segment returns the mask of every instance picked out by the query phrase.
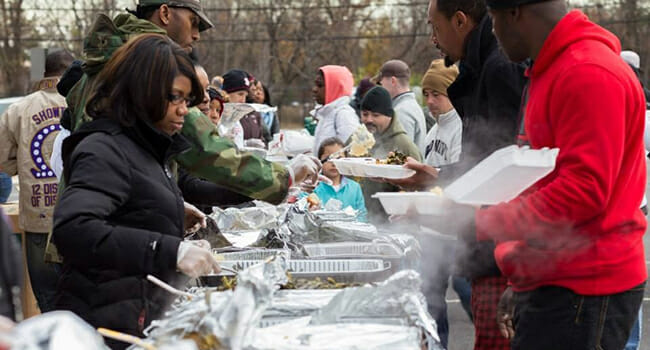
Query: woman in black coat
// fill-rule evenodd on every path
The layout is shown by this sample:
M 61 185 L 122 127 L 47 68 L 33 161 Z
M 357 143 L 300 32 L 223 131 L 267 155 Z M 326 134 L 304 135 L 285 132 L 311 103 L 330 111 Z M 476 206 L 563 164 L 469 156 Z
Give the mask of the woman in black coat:
M 103 327 L 139 336 L 152 320 L 160 317 L 171 300 L 169 294 L 146 280 L 148 274 L 154 275 L 180 288 L 188 279 L 220 269 L 208 248 L 181 241 L 186 228 L 183 199 L 168 164 L 171 157 L 190 148 L 188 142 L 179 134 L 189 107 L 198 104 L 204 95 L 188 54 L 165 36 L 148 34 L 136 37 L 117 50 L 97 77 L 86 111 L 94 120 L 83 125 L 63 143 L 63 157 L 67 185 L 55 209 L 53 239 L 63 258 L 63 272 L 59 282 L 56 308 L 73 311 L 95 327 Z M 113 349 L 126 348 L 124 343 L 108 342 Z

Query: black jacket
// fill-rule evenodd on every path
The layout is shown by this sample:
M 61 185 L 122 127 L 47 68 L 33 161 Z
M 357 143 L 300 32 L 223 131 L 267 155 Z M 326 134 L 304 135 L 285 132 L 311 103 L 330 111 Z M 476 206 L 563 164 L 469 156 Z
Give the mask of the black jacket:
M 439 180 L 442 185 L 448 184 L 470 169 L 497 149 L 515 143 L 518 120 L 518 115 L 522 91 L 525 84 L 524 66 L 510 62 L 499 49 L 496 38 L 492 32 L 492 22 L 487 14 L 470 35 L 467 42 L 465 58 L 460 62 L 458 78 L 447 90 L 452 104 L 459 114 L 463 122 L 461 159 L 458 163 L 445 167 L 441 171 Z M 490 242 L 467 242 L 462 244 L 457 255 L 457 273 L 470 278 L 500 274 L 493 255 L 494 244 Z
M 59 282 L 56 303 L 57 309 L 73 311 L 95 327 L 104 327 L 139 336 L 152 319 L 159 318 L 170 301 L 170 295 L 146 280 L 146 275 L 151 274 L 179 287 L 188 281 L 176 271 L 177 250 L 184 232 L 183 199 L 167 163 L 171 157 L 189 148 L 188 144 L 180 134 L 170 138 L 143 122 L 137 122 L 134 127 L 125 128 L 110 119 L 99 119 L 85 124 L 64 141 L 62 153 L 67 184 L 55 208 L 53 239 L 63 258 L 63 272 Z
M 9 318 L 14 321 L 21 321 L 22 317 L 21 310 L 22 308 L 20 304 L 21 300 L 20 293 L 22 286 L 23 279 L 22 272 L 21 250 L 14 237 L 13 231 L 7 221 L 1 208 L 0 209 L 0 315 Z

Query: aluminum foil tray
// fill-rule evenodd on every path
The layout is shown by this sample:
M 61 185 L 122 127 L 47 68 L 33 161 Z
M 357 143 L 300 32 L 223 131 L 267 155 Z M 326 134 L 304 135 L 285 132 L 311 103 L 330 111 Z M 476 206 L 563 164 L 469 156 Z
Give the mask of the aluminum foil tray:
M 377 259 L 332 259 L 330 260 L 293 260 L 287 261 L 288 270 L 294 278 L 314 278 L 318 277 L 323 278 L 331 277 L 340 282 L 376 282 L 385 279 L 390 273 L 391 263 Z M 219 265 L 236 270 L 242 270 L 259 263 L 261 261 L 249 260 L 242 260 L 238 261 L 221 261 Z M 223 271 L 218 276 L 232 276 L 233 272 Z
M 403 255 L 399 248 L 392 244 L 388 243 L 354 242 L 342 242 L 338 243 L 331 243 L 309 244 L 304 245 L 304 248 L 310 258 L 328 259 L 329 258 L 372 258 L 395 259 L 401 259 Z
M 393 325 L 408 326 L 409 324 L 408 319 L 401 317 L 353 317 L 349 318 L 341 318 L 338 323 L 343 324 L 370 324 Z M 262 317 L 258 326 L 260 328 L 265 328 L 277 325 L 286 322 L 291 321 L 303 316 L 272 316 L 270 317 Z
M 278 256 L 283 256 L 287 259 L 289 259 L 291 255 L 290 250 L 286 249 L 256 249 L 233 252 L 220 252 L 213 249 L 213 253 L 217 261 L 221 262 L 224 261 L 252 260 L 265 260 L 268 258 Z

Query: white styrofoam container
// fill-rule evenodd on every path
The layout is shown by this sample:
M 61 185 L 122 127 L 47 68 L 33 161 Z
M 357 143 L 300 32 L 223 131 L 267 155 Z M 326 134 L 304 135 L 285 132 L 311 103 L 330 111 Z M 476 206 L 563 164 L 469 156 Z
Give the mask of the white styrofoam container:
M 376 164 L 376 160 L 372 158 L 343 158 L 341 159 L 333 159 L 332 161 L 340 173 L 345 176 L 366 177 L 378 178 L 397 179 L 407 178 L 415 174 L 415 170 L 407 169 L 400 165 L 392 165 Z
M 446 197 L 458 203 L 474 205 L 493 205 L 511 200 L 554 170 L 557 157 L 559 153 L 559 148 L 550 149 L 546 148 L 540 149 L 533 149 L 513 145 L 498 150 L 475 166 L 444 189 L 444 193 Z
M 430 192 L 378 192 L 371 197 L 379 199 L 387 214 L 392 215 L 406 215 L 410 208 L 420 215 L 443 215 L 449 207 L 450 200 L 438 194 Z

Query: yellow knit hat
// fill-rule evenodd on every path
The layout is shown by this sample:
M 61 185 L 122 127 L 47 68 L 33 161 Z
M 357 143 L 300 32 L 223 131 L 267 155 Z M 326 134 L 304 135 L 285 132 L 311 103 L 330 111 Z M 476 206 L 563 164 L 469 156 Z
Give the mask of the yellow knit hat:
M 421 84 L 423 90 L 430 90 L 447 96 L 447 89 L 455 80 L 459 73 L 458 68 L 454 65 L 450 67 L 445 67 L 443 59 L 437 59 L 432 61 L 431 65 L 425 74 L 422 79 Z

